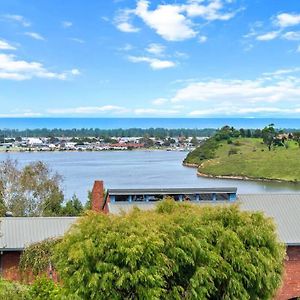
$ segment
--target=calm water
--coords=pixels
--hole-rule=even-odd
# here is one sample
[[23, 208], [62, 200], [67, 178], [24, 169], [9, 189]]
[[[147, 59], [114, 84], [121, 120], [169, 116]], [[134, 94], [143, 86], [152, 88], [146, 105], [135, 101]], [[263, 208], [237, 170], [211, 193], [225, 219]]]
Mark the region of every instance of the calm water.
[[123, 152], [70, 152], [38, 153], [0, 153], [0, 161], [8, 158], [17, 159], [20, 165], [24, 165], [36, 160], [40, 160], [46, 163], [54, 170], [63, 176], [64, 180], [63, 186], [66, 197], [71, 197], [74, 193], [80, 198], [82, 202], [86, 202], [87, 191], [91, 189], [95, 179], [103, 179], [107, 188], [125, 188], [134, 187], [138, 188], [155, 187], [238, 187], [238, 193], [264, 193], [268, 192], [279, 193], [300, 193], [300, 185], [292, 184], [252, 182], [248, 182], [233, 180], [227, 180], [200, 178], [196, 176], [196, 170], [192, 168], [183, 167], [181, 163], [186, 155], [186, 152], [148, 151], [125, 151]]
[[238, 128], [261, 128], [273, 122], [277, 128], [291, 128], [295, 129], [300, 128], [300, 119], [286, 118], [0, 118], [0, 129], [14, 129], [57, 128], [63, 128], [67, 129], [74, 128], [99, 128], [103, 129], [128, 128], [148, 128], [152, 127], [169, 128], [219, 128], [225, 125], [229, 125]]

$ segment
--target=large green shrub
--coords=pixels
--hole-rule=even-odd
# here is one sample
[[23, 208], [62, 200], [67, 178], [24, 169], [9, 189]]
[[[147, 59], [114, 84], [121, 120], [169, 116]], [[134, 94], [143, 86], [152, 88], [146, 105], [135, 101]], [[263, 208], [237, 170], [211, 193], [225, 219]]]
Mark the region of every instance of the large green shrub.
[[284, 255], [284, 247], [278, 242], [273, 222], [259, 213], [241, 212], [236, 206], [224, 207], [202, 207], [186, 203], [180, 204], [173, 201], [165, 201], [158, 205], [156, 211], [142, 212], [136, 209], [130, 213], [119, 216], [91, 214], [81, 219], [56, 247], [56, 264], [65, 289], [69, 295], [76, 294], [82, 299], [229, 299], [270, 299], [281, 282], [282, 266]]
[[20, 283], [6, 281], [4, 280], [0, 280], [0, 299], [3, 300], [31, 300], [30, 296], [29, 295], [29, 289], [27, 286], [19, 284]]

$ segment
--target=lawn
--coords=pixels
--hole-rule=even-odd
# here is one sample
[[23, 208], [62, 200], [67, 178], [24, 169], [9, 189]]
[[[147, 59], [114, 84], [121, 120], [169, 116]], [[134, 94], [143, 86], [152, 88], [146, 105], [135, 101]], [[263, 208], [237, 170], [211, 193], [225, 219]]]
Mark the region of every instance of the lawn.
[[[273, 150], [269, 151], [266, 145], [263, 144], [261, 139], [249, 138], [238, 138], [233, 140], [233, 144], [229, 144], [225, 141], [221, 142], [220, 146], [216, 151], [215, 158], [209, 160], [205, 160], [199, 168], [199, 172], [210, 175], [233, 176], [244, 176], [254, 178], [275, 179], [287, 181], [300, 181], [300, 149], [294, 141], [287, 142], [287, 148], [283, 147], [277, 147]], [[229, 155], [229, 152], [236, 153]]]

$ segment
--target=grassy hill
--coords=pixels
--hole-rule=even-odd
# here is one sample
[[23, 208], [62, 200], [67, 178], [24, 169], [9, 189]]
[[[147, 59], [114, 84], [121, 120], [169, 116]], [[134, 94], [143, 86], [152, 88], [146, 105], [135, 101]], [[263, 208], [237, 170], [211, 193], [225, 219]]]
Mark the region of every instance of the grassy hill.
[[199, 173], [215, 176], [238, 176], [260, 179], [266, 179], [288, 181], [300, 181], [300, 149], [295, 141], [290, 141], [286, 142], [286, 147], [275, 147], [273, 150], [269, 151], [266, 145], [263, 144], [262, 139], [258, 138], [234, 138], [229, 145], [225, 140], [216, 143], [215, 141], [209, 145], [204, 145], [204, 149], [200, 147], [193, 152], [189, 154], [184, 163], [197, 164]]

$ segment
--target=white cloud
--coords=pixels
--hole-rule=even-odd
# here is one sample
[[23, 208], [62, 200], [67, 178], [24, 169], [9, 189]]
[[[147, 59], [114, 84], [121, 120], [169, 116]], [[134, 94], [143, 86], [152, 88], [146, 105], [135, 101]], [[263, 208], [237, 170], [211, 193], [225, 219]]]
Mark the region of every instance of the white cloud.
[[185, 87], [177, 91], [176, 95], [173, 97], [172, 102], [177, 103], [192, 101], [207, 103], [219, 103], [222, 101], [227, 101], [241, 103], [245, 102], [250, 103], [273, 103], [283, 101], [299, 101], [300, 93], [300, 85], [299, 81], [288, 78], [269, 82], [269, 78], [259, 78], [254, 80], [227, 80], [219, 79], [208, 81], [202, 81], [189, 84]]
[[192, 22], [183, 14], [184, 10], [183, 6], [177, 5], [171, 5], [167, 4], [163, 5], [159, 5], [155, 10], [149, 10], [149, 1], [143, 0], [139, 0], [135, 12], [148, 26], [156, 31], [158, 35], [162, 36], [165, 39], [171, 41], [179, 41], [191, 38], [196, 36], [197, 32], [192, 28]]
[[51, 114], [90, 114], [107, 113], [111, 113], [120, 114], [128, 112], [128, 109], [120, 106], [110, 105], [106, 105], [104, 106], [84, 106], [72, 108], [52, 109], [48, 109], [47, 112]]
[[45, 38], [41, 35], [39, 33], [33, 32], [27, 32], [24, 34], [36, 40], [40, 40], [45, 41]]
[[131, 16], [133, 12], [132, 10], [126, 9], [121, 11], [120, 11], [114, 21], [116, 25], [116, 26], [120, 31], [130, 33], [135, 33], [141, 30], [130, 23]]
[[146, 49], [146, 51], [150, 53], [158, 56], [163, 54], [166, 48], [166, 47], [160, 44], [155, 43], [151, 43], [151, 45], [150, 43]]
[[269, 32], [261, 35], [259, 35], [255, 38], [260, 41], [269, 41], [275, 39], [279, 36], [279, 32], [277, 31], [271, 31], [273, 32]]
[[128, 58], [130, 62], [137, 63], [144, 62], [148, 63], [151, 68], [155, 70], [162, 69], [171, 68], [176, 66], [176, 63], [172, 61], [168, 60], [161, 60], [156, 58], [152, 58], [144, 56], [129, 56]]
[[205, 43], [207, 40], [208, 39], [207, 36], [202, 36], [204, 35], [198, 37], [199, 44], [200, 43]]
[[64, 28], [68, 28], [72, 26], [74, 24], [72, 22], [68, 21], [63, 21], [62, 24], [63, 29]]
[[250, 27], [250, 32], [246, 35], [244, 35], [244, 38], [249, 38], [254, 37], [260, 41], [268, 41], [280, 38], [291, 41], [296, 41], [300, 40], [300, 31], [286, 31], [288, 27], [292, 27], [295, 26], [300, 25], [300, 14], [282, 13], [271, 18], [272, 22], [271, 26], [273, 27], [273, 31], [268, 32], [264, 33], [258, 33], [256, 28], [261, 28], [262, 26], [257, 27], [253, 26]]
[[150, 9], [150, 1], [146, 0], [138, 0], [135, 9], [125, 9], [118, 15], [115, 22], [119, 30], [130, 32], [135, 32], [139, 30], [131, 24], [134, 17], [139, 17], [146, 25], [154, 30], [159, 35], [166, 40], [171, 41], [180, 41], [196, 37], [198, 32], [194, 29], [199, 25], [195, 23], [191, 19], [201, 19], [206, 22], [218, 21], [227, 21], [234, 17], [238, 10], [232, 11], [227, 11], [227, 6], [233, 3], [233, 1], [215, 0], [211, 0], [206, 2], [197, 0], [189, 0], [184, 4], [175, 3], [171, 4], [166, 3], [158, 5], [155, 9]]
[[216, 116], [229, 115], [233, 116], [242, 115], [250, 115], [254, 116], [265, 115], [295, 114], [300, 112], [300, 107], [299, 103], [300, 95], [300, 67], [281, 69], [276, 71], [263, 73], [260, 77], [251, 80], [223, 79], [197, 80], [191, 82], [187, 82], [184, 87], [178, 89], [172, 98], [170, 99], [171, 103], [184, 105], [190, 109], [189, 116], [202, 116], [207, 115]]
[[282, 35], [282, 39], [283, 38], [287, 40], [298, 41], [300, 40], [300, 31], [294, 32], [296, 31], [290, 31], [285, 33]]
[[227, 21], [235, 16], [236, 12], [223, 12], [224, 6], [224, 2], [220, 0], [212, 0], [206, 5], [204, 5], [204, 1], [191, 0], [189, 4], [184, 7], [186, 7], [187, 15], [191, 17], [201, 17], [206, 20], [211, 21], [219, 20], [223, 21]]
[[280, 14], [279, 14], [275, 17], [275, 21], [274, 22], [277, 26], [285, 28], [286, 27], [296, 26], [296, 25], [300, 24], [300, 14], [282, 13]]
[[57, 79], [61, 80], [65, 80], [71, 75], [80, 75], [78, 74], [74, 74], [80, 72], [76, 69], [73, 70], [60, 73], [51, 72], [44, 67], [41, 63], [37, 62], [30, 62], [23, 60], [17, 59], [15, 55], [9, 54], [0, 54], [0, 79], [17, 80], [26, 80], [34, 78]]
[[168, 102], [168, 99], [164, 98], [156, 98], [158, 99], [154, 99], [152, 102], [153, 105], [157, 105], [157, 106], [165, 104]]
[[22, 16], [21, 15], [11, 14], [7, 14], [3, 16], [4, 18], [4, 19], [14, 22], [18, 23], [24, 27], [30, 27], [31, 25], [31, 23]]
[[0, 40], [0, 50], [16, 50], [16, 47], [13, 46], [6, 41], [1, 39]]
[[162, 109], [144, 108], [137, 108], [139, 109], [135, 109], [134, 112], [137, 115], [172, 115], [179, 114], [180, 112], [179, 110], [171, 109]]
[[296, 52], [299, 52], [300, 54], [300, 45], [299, 45], [296, 50]]
[[122, 22], [117, 25], [117, 28], [121, 31], [131, 33], [138, 32], [139, 30], [140, 29], [133, 26], [133, 25], [127, 22]]

